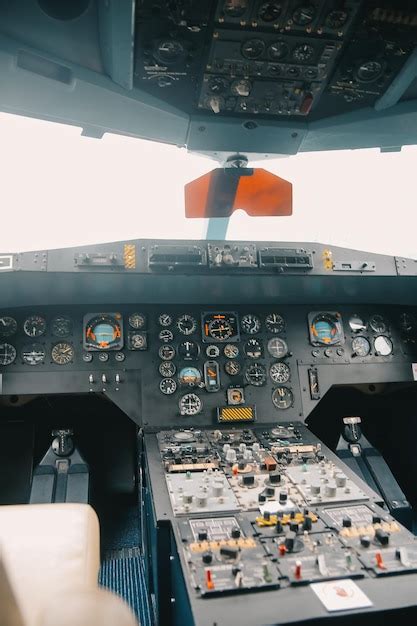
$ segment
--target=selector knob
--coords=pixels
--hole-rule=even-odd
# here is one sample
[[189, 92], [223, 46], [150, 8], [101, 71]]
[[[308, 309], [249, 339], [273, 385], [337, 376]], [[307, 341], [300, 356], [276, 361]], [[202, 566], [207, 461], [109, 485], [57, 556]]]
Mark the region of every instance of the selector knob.
[[230, 448], [231, 447], [230, 444], [227, 443], [223, 445], [223, 453], [225, 453], [225, 455]]
[[269, 482], [272, 484], [279, 484], [281, 481], [281, 474], [277, 473], [278, 472], [274, 472], [269, 475]]
[[241, 534], [241, 532], [239, 528], [233, 528], [231, 532], [231, 536], [233, 539], [237, 539], [240, 538]]
[[381, 517], [378, 515], [373, 515], [372, 518], [372, 524], [377, 524], [381, 523]]
[[247, 474], [242, 476], [242, 484], [246, 486], [253, 486], [255, 483], [255, 476], [252, 474]]
[[275, 487], [271, 486], [267, 486], [265, 489], [266, 496], [269, 497], [273, 497], [275, 494]]
[[276, 524], [275, 529], [277, 533], [281, 533], [283, 532], [283, 528], [282, 523], [280, 519], [278, 519]]
[[290, 522], [289, 527], [291, 532], [297, 533], [299, 530], [299, 526], [297, 522]]
[[260, 503], [264, 503], [266, 501], [266, 497], [264, 493], [259, 493], [258, 498], [258, 502]]
[[330, 498], [334, 498], [335, 497], [337, 492], [336, 489], [336, 484], [334, 483], [330, 483], [325, 486], [325, 496]]
[[198, 532], [198, 540], [201, 541], [205, 541], [208, 539], [208, 535], [207, 530], [202, 530]]
[[259, 453], [260, 449], [260, 444], [257, 442], [255, 442], [252, 447], [253, 452], [255, 453]]
[[385, 546], [389, 544], [389, 540], [390, 538], [389, 534], [385, 531], [381, 529], [377, 529], [375, 532], [375, 538], [381, 545]]
[[311, 531], [312, 527], [312, 519], [309, 517], [305, 517], [302, 528], [304, 532], [305, 531]]
[[199, 507], [203, 508], [207, 507], [207, 498], [206, 494], [202, 493], [198, 493], [196, 497], [196, 505]]
[[247, 448], [246, 443], [242, 443], [240, 444], [239, 445], [239, 450], [240, 452], [244, 452]]
[[312, 495], [319, 495], [321, 491], [321, 485], [318, 483], [313, 483], [315, 484], [311, 484], [310, 490]]
[[243, 471], [245, 469], [246, 465], [246, 463], [241, 461], [238, 464], [238, 469], [239, 471]]
[[294, 532], [289, 532], [285, 539], [285, 544], [284, 542], [285, 547], [288, 552], [292, 552], [294, 549], [295, 539], [296, 537]]
[[223, 495], [224, 487], [223, 483], [220, 481], [215, 481], [213, 485], [213, 495], [216, 497], [220, 497]]
[[282, 490], [279, 494], [279, 503], [282, 504], [286, 504], [288, 500], [288, 496], [287, 492], [283, 491]]
[[347, 479], [345, 475], [343, 474], [336, 474], [335, 476], [336, 486], [340, 488], [344, 488], [346, 485]]
[[236, 461], [236, 452], [233, 448], [229, 448], [226, 453], [226, 461], [229, 463], [235, 463]]
[[203, 552], [202, 559], [203, 563], [208, 564], [212, 563], [213, 557], [212, 553], [206, 552], [204, 554]]
[[342, 524], [344, 528], [350, 528], [352, 525], [352, 521], [350, 517], [344, 517], [342, 521]]
[[371, 540], [369, 536], [361, 536], [360, 541], [362, 547], [367, 548], [370, 546], [371, 542]]
[[193, 495], [189, 493], [184, 493], [183, 496], [183, 503], [186, 504], [191, 504], [193, 500]]

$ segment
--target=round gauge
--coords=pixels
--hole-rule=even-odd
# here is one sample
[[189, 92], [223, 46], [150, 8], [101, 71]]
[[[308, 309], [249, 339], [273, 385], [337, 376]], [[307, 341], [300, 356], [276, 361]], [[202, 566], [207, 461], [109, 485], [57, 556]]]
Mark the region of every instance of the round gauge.
[[268, 48], [268, 56], [273, 60], [282, 60], [288, 54], [289, 48], [285, 42], [281, 41], [278, 41], [271, 44]]
[[98, 357], [101, 362], [107, 362], [109, 359], [109, 354], [106, 352], [101, 352]]
[[143, 329], [146, 325], [146, 316], [141, 313], [137, 313], [135, 312], [130, 315], [128, 319], [130, 327], [136, 330]]
[[371, 350], [371, 346], [367, 338], [361, 336], [357, 336], [352, 341], [352, 348], [353, 354], [360, 357], [364, 357], [368, 356]]
[[175, 380], [172, 378], [165, 378], [160, 381], [159, 387], [161, 392], [166, 395], [171, 395], [175, 392], [177, 388], [177, 384]]
[[124, 353], [122, 352], [118, 352], [116, 353], [115, 353], [114, 357], [117, 362], [122, 362], [124, 361], [126, 357]]
[[375, 338], [374, 342], [374, 346], [375, 352], [377, 356], [388, 356], [392, 354], [393, 350], [393, 345], [391, 340], [387, 336], [381, 335]]
[[381, 315], [377, 314], [374, 314], [369, 320], [369, 325], [372, 330], [377, 333], [381, 334], [387, 332], [388, 328], [388, 323], [385, 318]]
[[195, 415], [200, 413], [203, 407], [203, 404], [201, 400], [195, 393], [190, 393], [185, 395], [181, 398], [179, 402], [179, 406], [180, 414], [186, 416], [190, 416]]
[[72, 345], [66, 342], [59, 342], [52, 347], [51, 356], [53, 362], [59, 365], [65, 365], [73, 361], [74, 355], [74, 349]]
[[84, 362], [89, 363], [93, 361], [93, 355], [91, 353], [87, 352], [85, 353], [83, 353], [82, 358]]
[[312, 345], [338, 345], [344, 341], [343, 331], [340, 314], [339, 313], [325, 312], [313, 316], [310, 322], [310, 338]]
[[285, 322], [284, 318], [280, 315], [276, 313], [268, 314], [265, 320], [265, 325], [268, 331], [275, 334], [282, 333], [285, 329]]
[[399, 319], [399, 323], [401, 331], [408, 337], [415, 335], [417, 331], [417, 321], [413, 314], [405, 313], [400, 314]]
[[184, 335], [189, 335], [195, 332], [197, 326], [197, 322], [191, 315], [185, 314], [178, 318], [177, 323], [177, 327], [180, 332]]
[[196, 342], [189, 340], [185, 340], [179, 344], [177, 351], [180, 357], [185, 360], [195, 360], [198, 358], [200, 351], [200, 347]]
[[141, 350], [146, 349], [147, 342], [146, 335], [139, 333], [131, 333], [133, 334], [129, 334], [129, 345], [130, 349], [137, 350]]
[[243, 16], [248, 7], [248, 0], [225, 0], [223, 7], [223, 13], [230, 17], [238, 18]]
[[226, 362], [224, 366], [225, 372], [231, 376], [235, 376], [239, 374], [241, 370], [241, 367], [238, 361], [231, 360], [227, 362]]
[[15, 319], [11, 317], [7, 316], [2, 316], [4, 317], [0, 317], [0, 337], [7, 337], [11, 336], [15, 334], [17, 330], [17, 323]]
[[247, 367], [245, 373], [245, 377], [248, 383], [254, 386], [261, 386], [265, 384], [267, 377], [266, 369], [262, 364], [258, 363], [253, 363]]
[[278, 363], [274, 363], [270, 368], [270, 376], [274, 383], [285, 383], [289, 381], [290, 377], [290, 370], [289, 366], [284, 363], [280, 362]]
[[175, 364], [171, 361], [165, 361], [159, 364], [159, 372], [161, 376], [166, 377], [170, 377], [174, 376], [176, 372], [176, 368]]
[[246, 79], [236, 79], [232, 84], [231, 89], [231, 93], [237, 96], [244, 97], [248, 97], [252, 89], [252, 85], [250, 81]]
[[121, 321], [121, 314], [99, 314], [88, 319], [85, 324], [84, 337], [84, 347], [88, 349], [97, 350], [119, 349], [123, 347], [123, 339]]
[[46, 321], [42, 316], [34, 315], [27, 318], [24, 323], [23, 327], [24, 333], [30, 337], [39, 337], [43, 335], [46, 331]]
[[303, 63], [310, 62], [315, 55], [315, 51], [314, 47], [308, 44], [302, 44], [294, 48], [292, 55], [293, 59], [298, 62]]
[[208, 334], [214, 339], [218, 341], [225, 341], [231, 337], [232, 337], [234, 333], [232, 325], [228, 321], [224, 319], [214, 319], [210, 321], [208, 328]]
[[160, 331], [158, 336], [160, 341], [167, 343], [173, 340], [174, 337], [172, 331], [168, 329], [164, 329]]
[[264, 53], [265, 47], [264, 42], [260, 39], [251, 39], [246, 41], [242, 44], [241, 49], [242, 56], [250, 60], [258, 59]]
[[185, 385], [193, 387], [199, 385], [202, 381], [202, 377], [201, 373], [198, 368], [192, 367], [185, 367], [180, 370], [178, 375], [178, 379], [181, 385]]
[[241, 328], [243, 333], [250, 334], [256, 334], [260, 331], [261, 325], [260, 319], [256, 316], [252, 314], [247, 314], [242, 317], [241, 322]]
[[297, 67], [289, 66], [286, 72], [288, 77], [294, 78], [298, 77], [300, 74], [300, 69]]
[[301, 5], [293, 12], [292, 19], [294, 23], [300, 26], [306, 26], [311, 23], [314, 19], [316, 14], [316, 9], [311, 3], [306, 5]]
[[224, 348], [224, 356], [225, 356], [229, 359], [235, 359], [239, 354], [239, 349], [237, 345], [233, 344], [226, 344]]
[[378, 61], [371, 60], [364, 62], [357, 67], [355, 73], [356, 79], [361, 82], [373, 82], [377, 80], [382, 74], [384, 70], [383, 64]]
[[12, 364], [16, 358], [16, 351], [15, 347], [10, 344], [6, 343], [2, 343], [0, 346], [0, 365], [5, 366]]
[[173, 39], [166, 39], [159, 42], [155, 49], [154, 53], [156, 58], [163, 63], [168, 64], [172, 64], [178, 62], [181, 58], [185, 56], [185, 50], [183, 45], [180, 41]]
[[367, 326], [364, 320], [357, 315], [353, 315], [349, 320], [349, 325], [351, 329], [354, 333], [367, 331], [366, 330]]
[[291, 407], [293, 402], [293, 393], [289, 388], [282, 386], [276, 388], [273, 392], [272, 397], [272, 401], [275, 407], [283, 410], [287, 409]]
[[260, 7], [258, 11], [258, 16], [263, 22], [270, 23], [276, 21], [280, 16], [282, 12], [282, 2], [263, 2]]
[[225, 93], [228, 89], [229, 88], [229, 84], [227, 80], [219, 76], [215, 76], [209, 81], [208, 88], [211, 93], [216, 94], [221, 94]]
[[41, 363], [45, 360], [46, 353], [43, 345], [38, 343], [34, 343], [24, 346], [22, 353], [22, 358], [25, 363], [32, 366], [35, 366]]
[[159, 315], [158, 320], [159, 325], [163, 327], [168, 327], [172, 325], [173, 321], [172, 316], [166, 313], [161, 313], [163, 314]]
[[328, 14], [325, 20], [326, 26], [332, 29], [337, 30], [341, 28], [346, 24], [348, 17], [348, 12], [344, 10], [331, 10]]
[[246, 342], [244, 349], [246, 356], [256, 359], [261, 357], [262, 355], [262, 345], [257, 339], [253, 338]]
[[167, 344], [160, 347], [158, 353], [160, 358], [165, 361], [169, 361], [173, 359], [175, 356], [175, 349], [172, 345], [168, 344]]
[[63, 338], [68, 336], [72, 334], [72, 330], [73, 326], [72, 321], [69, 317], [65, 316], [61, 316], [53, 319], [51, 325], [51, 331], [53, 336]]
[[267, 346], [268, 352], [273, 358], [280, 359], [284, 358], [288, 353], [288, 346], [285, 340], [279, 337], [274, 337], [269, 340]]
[[219, 357], [220, 353], [220, 349], [219, 348], [217, 345], [210, 345], [206, 347], [206, 355], [211, 358], [215, 358]]

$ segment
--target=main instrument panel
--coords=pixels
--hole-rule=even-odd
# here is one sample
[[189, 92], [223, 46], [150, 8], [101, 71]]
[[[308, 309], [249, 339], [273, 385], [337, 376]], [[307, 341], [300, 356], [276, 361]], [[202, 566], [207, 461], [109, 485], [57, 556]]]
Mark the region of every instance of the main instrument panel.
[[[126, 373], [140, 373], [142, 388], [142, 414], [145, 425], [154, 426], [186, 424], [191, 418], [194, 425], [207, 425], [212, 423], [263, 422], [306, 417], [331, 384], [362, 382], [356, 379], [360, 371], [365, 382], [376, 383], [385, 381], [395, 372], [406, 381], [413, 378], [412, 362], [417, 356], [417, 313], [413, 308], [395, 307], [330, 307], [311, 310], [305, 306], [230, 306], [226, 307], [200, 306], [157, 306], [136, 304], [131, 306], [109, 306], [89, 311], [79, 307], [2, 311], [0, 318], [0, 365], [3, 377], [3, 393], [7, 392], [8, 382], [12, 383], [13, 393], [24, 394], [31, 372], [77, 372], [80, 383], [79, 391], [100, 392], [115, 388], [121, 395], [129, 392], [121, 383]], [[379, 365], [378, 369], [368, 375], [370, 365]]]

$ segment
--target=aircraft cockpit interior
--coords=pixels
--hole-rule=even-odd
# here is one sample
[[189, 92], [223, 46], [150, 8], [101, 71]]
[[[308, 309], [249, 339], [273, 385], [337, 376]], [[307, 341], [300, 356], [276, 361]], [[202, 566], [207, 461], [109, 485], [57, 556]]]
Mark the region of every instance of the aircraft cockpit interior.
[[[135, 220], [125, 218], [122, 197], [96, 220], [94, 195], [63, 217], [57, 205], [44, 240], [38, 239], [34, 215], [40, 211], [54, 179], [47, 163], [69, 163], [63, 145], [51, 155], [46, 140], [35, 145], [44, 176], [39, 187], [29, 190], [31, 205], [8, 210], [12, 197], [0, 191], [2, 214], [0, 240], [0, 625], [7, 626], [369, 626], [391, 620], [414, 626], [417, 618], [417, 258], [413, 197], [398, 186], [402, 156], [411, 162], [417, 142], [417, 2], [387, 0], [0, 0], [0, 107], [1, 125], [23, 118], [79, 131], [80, 151], [91, 140], [98, 155], [107, 135], [127, 139], [133, 155], [135, 142], [172, 148], [171, 178], [186, 181], [181, 190], [181, 224], [167, 238], [162, 219], [170, 220], [170, 206], [154, 207], [146, 197], [145, 147], [135, 162]], [[347, 167], [344, 186], [330, 202], [338, 155], [345, 151], [354, 162], [365, 151], [388, 159], [390, 170], [374, 170], [380, 186], [371, 198]], [[21, 191], [29, 184], [28, 158], [7, 155], [19, 149], [6, 135], [2, 144], [3, 188], [17, 167]], [[181, 174], [180, 147], [191, 157], [204, 157], [204, 174]], [[154, 163], [156, 185], [176, 197], [162, 164]], [[130, 236], [111, 237], [101, 233], [120, 216]], [[321, 177], [320, 193], [303, 195], [303, 175]], [[81, 243], [63, 243], [62, 232], [77, 219]], [[300, 168], [314, 155], [316, 169], [293, 179], [286, 163]], [[353, 216], [357, 208], [379, 216], [370, 228]], [[62, 196], [81, 185], [75, 162]], [[398, 201], [384, 214], [378, 203], [384, 194]], [[25, 226], [21, 246], [12, 231], [18, 220]], [[329, 212], [314, 219], [314, 205], [327, 202]], [[303, 222], [315, 225], [314, 238], [302, 237]], [[356, 208], [342, 203], [348, 193], [356, 193]], [[127, 167], [114, 151], [112, 169]], [[153, 218], [153, 236], [143, 235]], [[400, 203], [411, 207], [406, 221]]]

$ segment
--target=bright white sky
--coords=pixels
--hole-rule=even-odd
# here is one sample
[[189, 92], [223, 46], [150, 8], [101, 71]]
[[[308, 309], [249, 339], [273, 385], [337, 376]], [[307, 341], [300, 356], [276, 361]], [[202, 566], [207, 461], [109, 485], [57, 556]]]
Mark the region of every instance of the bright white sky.
[[[2, 174], [0, 191], [2, 222], [0, 233], [0, 251], [9, 252], [61, 247], [139, 238], [205, 238], [207, 220], [186, 220], [184, 216], [183, 190], [186, 183], [216, 167], [216, 163], [205, 158], [188, 154], [185, 149], [114, 135], [106, 135], [100, 140], [82, 137], [78, 128], [0, 113], [0, 132], [1, 142], [0, 165]], [[251, 218], [240, 212], [231, 219], [227, 239], [283, 241], [314, 241], [383, 253], [417, 258], [417, 201], [416, 197], [417, 147], [412, 146], [399, 153], [380, 154], [378, 150], [350, 151], [304, 154], [289, 158], [271, 160], [251, 165], [264, 167], [294, 184], [294, 215], [286, 218]]]

